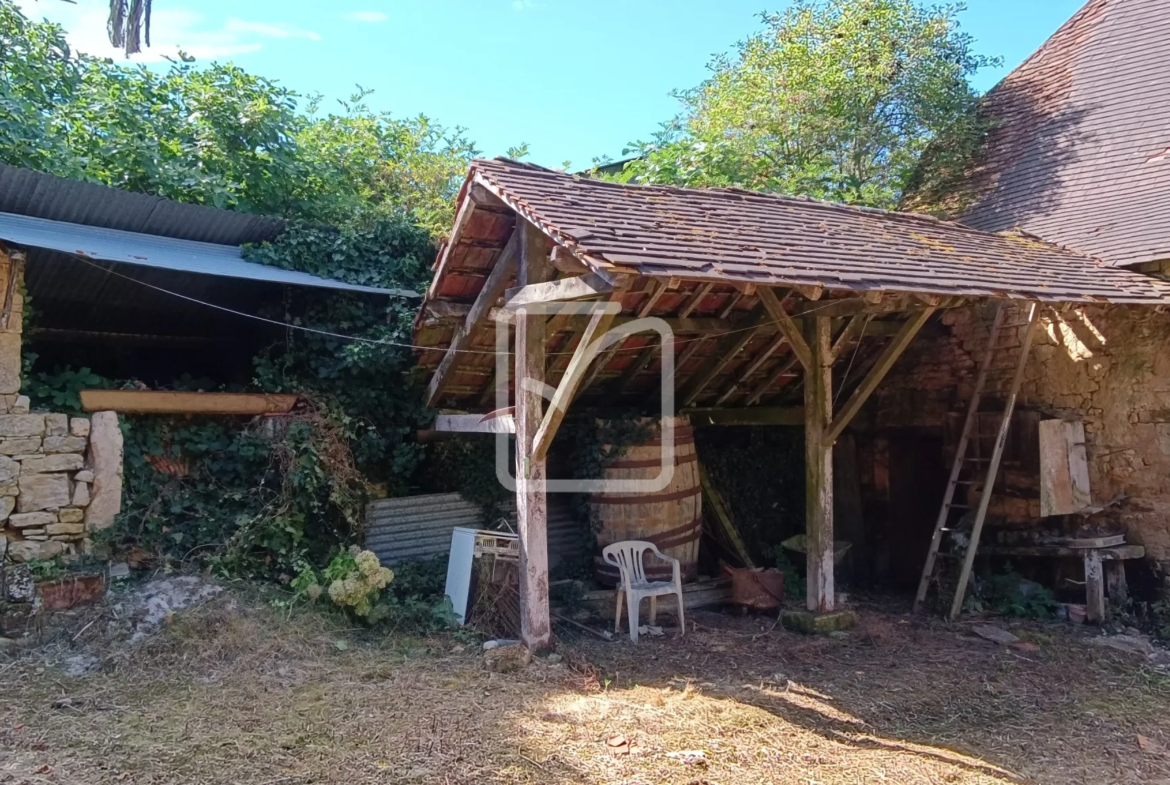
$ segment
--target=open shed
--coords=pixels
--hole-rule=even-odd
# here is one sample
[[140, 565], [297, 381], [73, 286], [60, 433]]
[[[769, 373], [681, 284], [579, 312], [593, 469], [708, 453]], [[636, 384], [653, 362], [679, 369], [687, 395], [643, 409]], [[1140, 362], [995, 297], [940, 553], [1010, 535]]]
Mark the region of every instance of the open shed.
[[[1040, 310], [1080, 303], [1170, 304], [1170, 284], [1016, 233], [992, 234], [927, 217], [730, 189], [703, 190], [609, 183], [500, 159], [475, 161], [462, 190], [450, 239], [438, 254], [434, 277], [415, 325], [421, 365], [429, 372], [428, 404], [467, 415], [442, 417], [440, 429], [477, 432], [512, 431], [505, 414], [512, 413], [517, 446], [517, 509], [521, 546], [521, 626], [526, 644], [539, 649], [550, 641], [546, 539], [546, 456], [566, 410], [574, 402], [640, 403], [657, 394], [664, 372], [675, 395], [675, 409], [727, 423], [802, 423], [806, 447], [808, 609], [820, 613], [834, 610], [832, 450], [834, 444], [934, 312], [987, 300], [1019, 306], [1020, 362], [1004, 370], [1020, 376]], [[668, 327], [675, 360], [663, 366], [662, 346], [653, 332], [606, 339], [607, 332], [654, 316]], [[606, 302], [610, 307], [578, 314], [542, 312], [545, 303]], [[497, 342], [501, 323], [512, 323], [508, 348]], [[518, 387], [499, 374], [500, 367], [526, 382]], [[989, 345], [987, 374], [995, 347]]]

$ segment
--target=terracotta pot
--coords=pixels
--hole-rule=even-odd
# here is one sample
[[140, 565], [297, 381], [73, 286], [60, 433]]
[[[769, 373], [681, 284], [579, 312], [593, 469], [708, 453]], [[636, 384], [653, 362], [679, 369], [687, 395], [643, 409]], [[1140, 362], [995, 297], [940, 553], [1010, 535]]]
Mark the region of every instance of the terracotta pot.
[[774, 569], [727, 568], [732, 578], [732, 599], [734, 603], [761, 610], [780, 608], [784, 598], [784, 573]]

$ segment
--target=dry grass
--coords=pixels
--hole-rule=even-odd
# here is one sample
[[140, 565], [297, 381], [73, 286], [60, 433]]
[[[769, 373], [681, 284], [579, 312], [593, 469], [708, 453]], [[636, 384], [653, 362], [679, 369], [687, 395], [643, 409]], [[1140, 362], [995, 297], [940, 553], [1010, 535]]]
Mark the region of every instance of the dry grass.
[[[1170, 781], [1168, 684], [1116, 652], [1087, 647], [1059, 627], [1032, 629], [1039, 651], [1006, 650], [968, 637], [955, 628], [921, 626], [873, 609], [863, 609], [864, 626], [844, 640], [796, 637], [755, 620], [700, 613], [684, 641], [650, 640], [638, 645], [579, 640], [564, 645], [573, 668], [538, 660], [521, 674], [499, 675], [484, 671], [475, 646], [459, 651], [456, 639], [375, 638], [311, 611], [287, 618], [251, 594], [227, 593], [178, 616], [163, 632], [130, 648], [111, 611], [70, 620], [59, 640], [0, 663], [0, 783], [242, 783], [296, 785], [311, 783], [823, 783], [1093, 783]], [[81, 678], [66, 678], [56, 662], [83, 647], [102, 658], [98, 669]]]

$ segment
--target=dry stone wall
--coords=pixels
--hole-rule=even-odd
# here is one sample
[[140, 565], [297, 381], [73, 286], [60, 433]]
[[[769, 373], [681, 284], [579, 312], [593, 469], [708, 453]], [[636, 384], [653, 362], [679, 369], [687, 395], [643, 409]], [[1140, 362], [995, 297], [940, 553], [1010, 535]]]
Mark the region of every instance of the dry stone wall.
[[[1044, 418], [1078, 419], [1084, 421], [1093, 500], [1099, 504], [1125, 495], [1126, 499], [1107, 513], [1129, 532], [1130, 541], [1145, 545], [1149, 555], [1170, 571], [1170, 315], [1148, 307], [1090, 306], [1054, 313], [1046, 310], [1026, 371], [1018, 406]], [[884, 383], [867, 413], [867, 423], [876, 429], [906, 427], [936, 428], [954, 434], [973, 390], [977, 362], [986, 346], [994, 307], [980, 306], [945, 312], [942, 316], [943, 333], [918, 339]], [[1039, 518], [1038, 478], [1031, 472], [1007, 470], [1004, 474], [1006, 494], [997, 498], [993, 511], [1018, 524]], [[989, 387], [989, 395], [1003, 397], [1009, 386], [1008, 373]], [[1002, 343], [1018, 342], [1023, 335], [1010, 335]]]
[[20, 394], [23, 258], [17, 253], [0, 251], [0, 394], [0, 555], [18, 563], [88, 551], [89, 533], [111, 525], [120, 509], [122, 486], [122, 437], [115, 412], [100, 412], [88, 417], [71, 417], [63, 413], [31, 413], [29, 397]]

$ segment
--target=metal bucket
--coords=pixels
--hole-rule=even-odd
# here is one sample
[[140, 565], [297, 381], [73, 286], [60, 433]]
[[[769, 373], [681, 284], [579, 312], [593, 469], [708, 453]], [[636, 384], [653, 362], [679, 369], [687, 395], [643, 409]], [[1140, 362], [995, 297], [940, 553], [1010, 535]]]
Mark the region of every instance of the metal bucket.
[[760, 610], [777, 609], [782, 604], [784, 597], [784, 572], [774, 569], [727, 568], [732, 578], [732, 602]]

